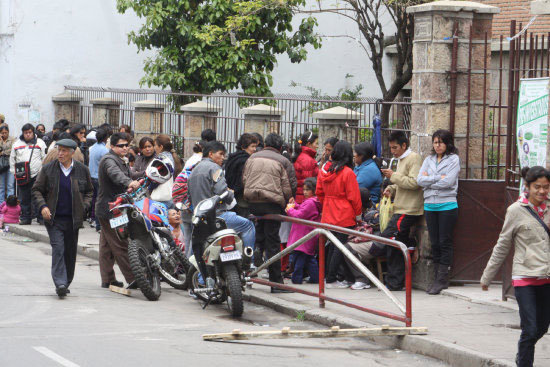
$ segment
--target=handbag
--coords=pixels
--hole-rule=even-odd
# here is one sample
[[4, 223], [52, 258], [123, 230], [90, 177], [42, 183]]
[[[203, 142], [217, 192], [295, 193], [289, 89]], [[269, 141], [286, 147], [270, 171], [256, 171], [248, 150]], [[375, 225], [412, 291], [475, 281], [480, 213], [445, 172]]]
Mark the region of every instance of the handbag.
[[381, 201], [379, 211], [379, 217], [380, 231], [383, 232], [386, 228], [388, 225], [390, 220], [393, 215], [393, 205], [395, 205], [391, 202], [391, 198], [387, 197], [384, 196], [382, 200]]
[[534, 217], [538, 220], [538, 221], [543, 227], [546, 231], [549, 236], [550, 236], [550, 230], [549, 228], [540, 217], [538, 214], [533, 211], [531, 207], [527, 206], [525, 206], [526, 210]]
[[0, 173], [3, 173], [9, 170], [10, 166], [10, 161], [9, 163], [10, 157], [9, 155], [1, 155], [0, 158]]
[[30, 165], [34, 151], [34, 145], [31, 149], [31, 153], [30, 158], [28, 162], [16, 162], [15, 165], [15, 178], [18, 185], [21, 186], [27, 185], [30, 181], [31, 180]]

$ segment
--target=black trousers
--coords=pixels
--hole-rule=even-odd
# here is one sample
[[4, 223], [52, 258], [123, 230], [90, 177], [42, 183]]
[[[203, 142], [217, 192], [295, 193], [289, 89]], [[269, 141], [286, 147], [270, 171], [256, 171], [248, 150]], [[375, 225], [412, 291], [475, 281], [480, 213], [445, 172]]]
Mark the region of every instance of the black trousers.
[[453, 232], [458, 216], [458, 209], [451, 209], [453, 210], [437, 211], [425, 211], [425, 217], [429, 233], [432, 251], [432, 256], [434, 263], [450, 266], [452, 264], [453, 250], [453, 243], [452, 238]]
[[99, 220], [100, 219], [95, 216], [95, 206], [99, 189], [99, 183], [98, 179], [92, 178], [93, 192], [92, 202], [90, 216], [95, 222], [97, 232], [101, 229], [101, 224], [100, 226]]
[[17, 184], [17, 195], [20, 202], [21, 210], [20, 220], [24, 221], [30, 221], [37, 216], [37, 211], [34, 204], [31, 191], [37, 177], [31, 178], [29, 182], [25, 185], [21, 185]]
[[[256, 224], [256, 241], [255, 246], [265, 253], [265, 257], [268, 259], [278, 254], [280, 250], [280, 243], [279, 230], [282, 222], [271, 220], [258, 220]], [[251, 213], [256, 216], [262, 216], [268, 214], [282, 214], [282, 209], [279, 205], [272, 203], [263, 203], [259, 204], [255, 203], [250, 203], [250, 209]], [[268, 266], [269, 278], [270, 281], [279, 283], [283, 283], [283, 278], [281, 274], [281, 261], [279, 260]]]
[[77, 250], [78, 234], [79, 230], [74, 228], [72, 218], [55, 218], [52, 223], [44, 222], [50, 238], [50, 242], [52, 249], [52, 259], [51, 274], [56, 287], [63, 285], [67, 287], [70, 285], [74, 277]]
[[[345, 260], [345, 257], [341, 251], [335, 245], [331, 243], [329, 247], [327, 252], [328, 264], [328, 272], [326, 278], [326, 283], [331, 283], [336, 282], [339, 269], [342, 269], [341, 275], [349, 282], [354, 282], [354, 278], [353, 274], [350, 270]], [[336, 232], [331, 232], [341, 243], [345, 245], [348, 239], [348, 235]]]
[[518, 304], [521, 323], [521, 334], [518, 344], [517, 365], [520, 367], [529, 367], [533, 366], [535, 350], [535, 345], [539, 339], [543, 337], [548, 330], [550, 322], [550, 284], [535, 286], [527, 286], [515, 287], [515, 292], [516, 300]]
[[[415, 242], [410, 240], [410, 230], [413, 225], [416, 224], [421, 216], [417, 216], [402, 214], [394, 214], [391, 218], [386, 229], [382, 232], [381, 236], [387, 238], [402, 242], [408, 247], [415, 245]], [[386, 280], [386, 284], [390, 289], [395, 290], [403, 288], [405, 281], [405, 266], [403, 254], [400, 249], [390, 246], [386, 246], [387, 269]]]

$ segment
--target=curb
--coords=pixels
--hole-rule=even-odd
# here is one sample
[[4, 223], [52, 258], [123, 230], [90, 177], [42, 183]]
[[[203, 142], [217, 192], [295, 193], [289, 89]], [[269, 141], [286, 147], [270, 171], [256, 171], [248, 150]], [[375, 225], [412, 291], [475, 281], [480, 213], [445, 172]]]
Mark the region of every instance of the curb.
[[[49, 243], [50, 241], [49, 236], [39, 233], [23, 228], [14, 226], [9, 226], [9, 232], [22, 236], [28, 237], [40, 242]], [[99, 254], [97, 246], [93, 246], [77, 243], [77, 253], [95, 260], [99, 260]]]
[[[412, 335], [404, 336], [391, 336], [365, 337], [369, 341], [392, 348], [404, 350], [415, 354], [419, 354], [437, 359], [457, 367], [515, 367], [513, 363], [482, 353], [447, 342], [435, 339], [428, 336]], [[374, 327], [375, 325], [346, 317], [336, 315], [322, 309], [310, 308], [268, 295], [269, 294], [248, 289], [243, 295], [245, 299], [253, 303], [268, 307], [278, 312], [294, 317], [300, 314], [306, 320], [318, 323], [329, 327], [337, 325], [344, 328]]]
[[[492, 356], [426, 336], [413, 335], [393, 336], [365, 337], [369, 341], [391, 348], [404, 350], [415, 354], [419, 354], [437, 359], [457, 367], [514, 367], [514, 364], [505, 360], [497, 359]], [[342, 316], [338, 316], [322, 309], [305, 307], [252, 289], [248, 289], [243, 294], [244, 300], [270, 308], [277, 312], [295, 317], [300, 313], [306, 320], [327, 326], [337, 325], [344, 328], [373, 327], [377, 325]], [[10, 226], [9, 232], [22, 236], [28, 237], [40, 242], [49, 243], [49, 236], [20, 227]], [[77, 249], [78, 254], [97, 260], [99, 259], [98, 249], [94, 246], [78, 244]], [[447, 294], [452, 297], [457, 295]]]

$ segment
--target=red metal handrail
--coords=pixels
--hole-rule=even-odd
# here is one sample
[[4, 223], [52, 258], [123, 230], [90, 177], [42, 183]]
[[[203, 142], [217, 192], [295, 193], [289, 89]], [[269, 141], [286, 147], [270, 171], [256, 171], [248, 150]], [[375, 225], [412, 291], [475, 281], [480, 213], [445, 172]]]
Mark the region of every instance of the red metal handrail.
[[306, 290], [291, 286], [251, 277], [250, 281], [259, 284], [270, 286], [274, 288], [284, 289], [303, 294], [319, 298], [319, 307], [324, 308], [325, 304], [324, 300], [336, 303], [380, 316], [404, 322], [407, 327], [412, 326], [412, 266], [410, 254], [406, 246], [401, 242], [382, 237], [360, 232], [346, 228], [328, 224], [315, 222], [276, 214], [269, 214], [256, 218], [259, 220], [265, 219], [300, 224], [312, 227], [345, 234], [358, 237], [400, 249], [403, 254], [405, 263], [405, 293], [406, 297], [405, 308], [405, 315], [403, 316], [388, 312], [365, 307], [325, 295], [324, 272], [325, 274], [325, 237], [320, 235], [319, 244], [319, 292], [315, 293]]

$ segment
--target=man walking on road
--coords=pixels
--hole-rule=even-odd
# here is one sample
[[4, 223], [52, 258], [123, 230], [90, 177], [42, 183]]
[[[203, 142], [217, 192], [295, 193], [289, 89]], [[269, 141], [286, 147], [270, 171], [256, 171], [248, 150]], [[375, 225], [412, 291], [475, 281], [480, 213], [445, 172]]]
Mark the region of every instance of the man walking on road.
[[[385, 189], [383, 195], [387, 197], [394, 196], [394, 213], [381, 236], [387, 238], [394, 239], [403, 243], [408, 247], [415, 247], [415, 242], [410, 237], [410, 230], [423, 214], [423, 193], [416, 179], [422, 165], [422, 157], [410, 149], [409, 141], [404, 132], [396, 131], [389, 136], [389, 142], [391, 153], [399, 161], [395, 172], [391, 169], [382, 169], [383, 175], [389, 179], [392, 184]], [[394, 291], [403, 289], [405, 279], [405, 267], [403, 255], [399, 249], [386, 245], [386, 254], [388, 267], [386, 282], [388, 289]]]
[[58, 296], [63, 299], [69, 291], [69, 287], [74, 277], [78, 237], [78, 233], [83, 221], [83, 214], [90, 208], [93, 190], [89, 169], [80, 162], [73, 160], [73, 155], [77, 146], [75, 142], [69, 139], [64, 139], [57, 142], [58, 156], [56, 160], [44, 166], [40, 171], [32, 188], [32, 192], [36, 206], [41, 213], [46, 225], [52, 248], [52, 265], [51, 272]]
[[129, 188], [136, 190], [140, 185], [138, 181], [133, 181], [130, 177], [130, 170], [126, 156], [128, 154], [130, 137], [125, 133], [114, 133], [110, 139], [111, 150], [100, 161], [98, 169], [98, 178], [99, 186], [95, 214], [99, 220], [101, 228], [99, 250], [99, 262], [102, 284], [102, 288], [107, 288], [111, 285], [122, 287], [122, 283], [116, 280], [114, 269], [115, 260], [129, 285], [134, 281], [134, 276], [131, 271], [127, 252], [128, 246], [128, 241], [120, 239], [115, 230], [111, 228], [109, 220], [112, 216], [109, 207], [109, 202], [113, 202], [118, 194], [125, 192]]

